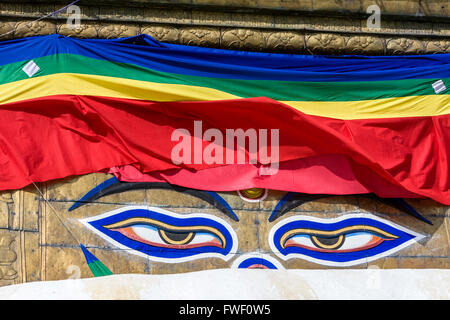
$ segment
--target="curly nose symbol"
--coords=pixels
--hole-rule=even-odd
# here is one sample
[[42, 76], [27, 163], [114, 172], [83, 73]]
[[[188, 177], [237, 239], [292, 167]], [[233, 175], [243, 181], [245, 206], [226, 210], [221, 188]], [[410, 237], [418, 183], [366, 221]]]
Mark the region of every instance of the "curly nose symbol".
[[278, 261], [272, 257], [267, 255], [255, 253], [250, 253], [242, 256], [236, 260], [233, 264], [233, 268], [248, 269], [284, 269], [282, 265]]

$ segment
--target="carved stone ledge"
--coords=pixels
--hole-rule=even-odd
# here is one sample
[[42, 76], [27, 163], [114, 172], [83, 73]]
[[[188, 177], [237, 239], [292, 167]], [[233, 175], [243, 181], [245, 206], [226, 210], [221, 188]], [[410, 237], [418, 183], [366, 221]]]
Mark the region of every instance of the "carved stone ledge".
[[[450, 17], [450, 5], [447, 0], [374, 0], [129, 0], [125, 1], [121, 0], [97, 0], [94, 2], [83, 1], [83, 5], [101, 7], [117, 7], [121, 8], [126, 7], [134, 8], [153, 7], [165, 7], [190, 8], [227, 11], [254, 12], [261, 12], [274, 11], [283, 13], [295, 11], [324, 14], [329, 13], [348, 14], [352, 13], [359, 14], [364, 14], [368, 6], [375, 4], [379, 6], [384, 14], [389, 15], [397, 15], [421, 17]], [[68, 1], [62, 0], [56, 0], [52, 1], [44, 0], [7, 0], [1, 2], [11, 5], [21, 6], [34, 4], [36, 6], [41, 6], [46, 4], [50, 4], [56, 7], [66, 5]]]
[[450, 38], [440, 39], [421, 37], [397, 37], [385, 35], [372, 35], [307, 31], [287, 31], [247, 28], [215, 28], [207, 26], [182, 26], [158, 24], [154, 25], [150, 24], [141, 25], [135, 24], [112, 24], [89, 22], [76, 29], [70, 28], [65, 24], [58, 24], [54, 21], [43, 21], [35, 22], [25, 21], [15, 22], [9, 21], [0, 25], [0, 30], [4, 32], [14, 31], [7, 35], [3, 39], [42, 35], [57, 33], [67, 36], [86, 38], [112, 38], [134, 36], [142, 33], [147, 34], [160, 41], [188, 45], [240, 50], [291, 53], [332, 54], [361, 54], [365, 55], [400, 54], [450, 53]]
[[[300, 0], [271, 1], [265, 0], [232, 1], [214, 0], [181, 0], [169, 1], [155, 1], [139, 0], [125, 2], [119, 1], [100, 1], [93, 3], [87, 3], [81, 7], [81, 28], [73, 29], [67, 25], [68, 14], [64, 13], [35, 22], [32, 21], [61, 7], [60, 2], [38, 1], [31, 3], [24, 1], [6, 2], [0, 4], [0, 40], [57, 33], [67, 36], [86, 38], [110, 38], [125, 37], [145, 33], [161, 41], [189, 45], [241, 50], [294, 53], [331, 54], [364, 54], [368, 55], [438, 53], [449, 52], [450, 40], [450, 29], [449, 6], [446, 1], [420, 1], [416, 0], [396, 1], [364, 0], [355, 1], [341, 0], [328, 1]], [[367, 16], [363, 9], [375, 2], [382, 10], [381, 28], [376, 29], [367, 27]]]
[[173, 43], [179, 43], [179, 37], [180, 31], [178, 28], [170, 26], [159, 25], [155, 25], [153, 26], [146, 26], [141, 28], [141, 33], [143, 34], [147, 34], [151, 36], [159, 41]]
[[202, 28], [194, 27], [185, 27], [178, 31], [178, 43], [186, 45], [190, 45], [206, 47], [216, 47], [221, 41], [221, 33], [219, 29], [217, 29], [206, 27]]

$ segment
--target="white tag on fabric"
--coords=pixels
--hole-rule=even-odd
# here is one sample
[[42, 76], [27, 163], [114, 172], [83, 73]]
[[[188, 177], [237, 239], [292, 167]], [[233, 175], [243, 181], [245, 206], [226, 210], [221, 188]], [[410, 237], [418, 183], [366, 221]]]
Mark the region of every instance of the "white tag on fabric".
[[445, 85], [442, 80], [437, 80], [439, 81], [434, 82], [432, 85], [433, 88], [436, 94], [437, 94], [447, 89]]
[[32, 77], [35, 74], [40, 70], [39, 66], [32, 60], [28, 62], [22, 69], [28, 76], [28, 77]]

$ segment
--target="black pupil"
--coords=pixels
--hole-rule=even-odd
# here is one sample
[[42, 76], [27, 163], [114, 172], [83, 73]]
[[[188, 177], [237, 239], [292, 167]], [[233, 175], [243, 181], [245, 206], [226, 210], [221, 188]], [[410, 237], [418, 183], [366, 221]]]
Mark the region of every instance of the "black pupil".
[[[164, 231], [164, 235], [165, 233], [166, 237], [173, 241], [180, 241], [184, 240], [188, 237], [190, 233], [182, 232], [173, 232], [165, 230]], [[159, 232], [161, 232], [160, 230]]]
[[326, 237], [318, 237], [316, 236], [317, 241], [324, 245], [329, 246], [336, 244], [339, 240], [339, 236], [335, 237], [328, 238]]

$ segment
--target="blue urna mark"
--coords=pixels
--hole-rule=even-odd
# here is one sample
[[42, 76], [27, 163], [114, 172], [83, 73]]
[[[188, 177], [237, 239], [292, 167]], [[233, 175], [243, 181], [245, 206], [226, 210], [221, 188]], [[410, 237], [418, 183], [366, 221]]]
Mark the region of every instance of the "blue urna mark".
[[142, 206], [128, 206], [95, 217], [79, 220], [93, 231], [108, 241], [123, 249], [129, 250], [133, 253], [147, 257], [151, 260], [161, 262], [182, 262], [205, 257], [217, 257], [227, 261], [235, 253], [237, 246], [237, 237], [232, 228], [223, 220], [212, 215], [204, 214], [179, 214], [158, 208]]
[[367, 214], [352, 214], [333, 219], [323, 219], [307, 216], [296, 216], [285, 219], [274, 225], [269, 234], [269, 242], [272, 249], [281, 259], [286, 260], [293, 258], [301, 258], [316, 263], [331, 266], [350, 266], [375, 260], [393, 253], [424, 237], [423, 236], [405, 228], [375, 216]]
[[253, 257], [254, 258], [250, 258], [243, 261], [239, 264], [238, 268], [250, 268], [253, 266], [259, 266], [263, 267], [267, 269], [277, 269], [277, 267], [271, 262], [265, 259], [261, 258]]

